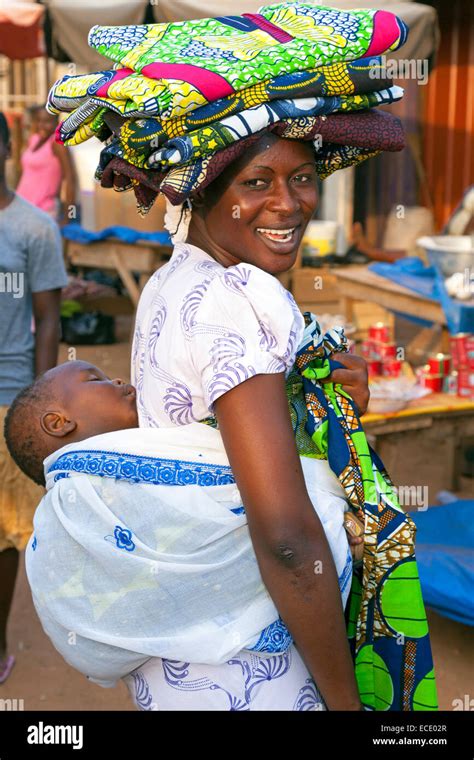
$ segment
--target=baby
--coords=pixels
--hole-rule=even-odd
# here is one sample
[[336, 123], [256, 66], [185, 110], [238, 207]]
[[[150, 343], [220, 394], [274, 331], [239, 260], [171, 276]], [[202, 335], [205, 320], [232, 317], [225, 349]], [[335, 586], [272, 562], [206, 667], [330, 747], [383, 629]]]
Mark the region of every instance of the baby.
[[11, 455], [21, 470], [37, 484], [45, 485], [43, 459], [67, 444], [77, 442], [99, 434], [138, 427], [138, 419], [135, 388], [119, 379], [111, 380], [98, 368], [84, 361], [68, 361], [46, 372], [33, 383], [19, 393], [10, 406], [5, 422], [5, 439]]
[[[81, 441], [100, 434], [139, 427], [136, 403], [136, 392], [134, 387], [118, 378], [111, 380], [98, 367], [80, 360], [64, 363], [48, 371], [17, 395], [10, 408], [5, 421], [5, 437], [10, 454], [21, 470], [37, 484], [45, 485], [43, 463], [44, 459], [67, 444]], [[362, 525], [352, 513], [346, 511], [345, 523], [353, 558], [358, 561], [362, 558], [363, 548]]]
[[[152, 657], [219, 664], [242, 650], [284, 652], [292, 640], [261, 579], [242, 504], [219, 431], [201, 423], [171, 428], [139, 428], [134, 387], [118, 379], [110, 380], [100, 369], [82, 361], [71, 361], [49, 370], [16, 397], [5, 420], [5, 436], [11, 455], [25, 474], [48, 489], [34, 515], [34, 532], [25, 551], [26, 569], [36, 611], [54, 646], [71, 665], [102, 686], [110, 686]], [[344, 514], [349, 514], [344, 492], [335, 475], [318, 467], [319, 461], [301, 458], [310, 498], [323, 526], [334, 559], [344, 608], [350, 591], [352, 563], [350, 547], [358, 548], [362, 538], [348, 538], [344, 528]]]

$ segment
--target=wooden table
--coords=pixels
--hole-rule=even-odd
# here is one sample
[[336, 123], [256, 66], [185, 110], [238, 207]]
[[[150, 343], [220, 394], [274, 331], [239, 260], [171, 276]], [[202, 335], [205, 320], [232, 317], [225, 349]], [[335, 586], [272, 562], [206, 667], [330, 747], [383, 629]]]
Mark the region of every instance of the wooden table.
[[444, 489], [457, 490], [459, 482], [459, 468], [462, 450], [470, 441], [474, 446], [474, 401], [438, 392], [410, 402], [407, 408], [395, 413], [383, 414], [374, 414], [368, 413], [363, 416], [362, 422], [370, 442], [382, 459], [396, 485], [407, 488], [414, 487], [429, 487], [428, 498], [430, 504], [434, 503], [437, 491]]
[[349, 320], [351, 319], [354, 301], [362, 300], [376, 303], [387, 309], [427, 320], [439, 325], [446, 326], [446, 319], [443, 310], [439, 302], [423, 296], [371, 271], [365, 265], [336, 269], [332, 270], [336, 276], [341, 306]]
[[[138, 303], [142, 289], [152, 274], [169, 259], [172, 252], [172, 246], [140, 241], [134, 244], [125, 243], [113, 238], [102, 241], [85, 244], [73, 241], [66, 241], [65, 259], [72, 265], [82, 267], [89, 267], [115, 270], [122, 280], [135, 307]], [[140, 275], [138, 284], [133, 275], [134, 271]]]
[[355, 303], [360, 301], [376, 304], [392, 312], [425, 320], [433, 323], [431, 327], [420, 327], [415, 338], [409, 341], [406, 347], [406, 355], [418, 364], [422, 358], [435, 351], [449, 352], [449, 335], [445, 315], [440, 303], [433, 299], [425, 297], [369, 270], [367, 265], [334, 269], [337, 280], [341, 313], [345, 314], [348, 321], [353, 321]]

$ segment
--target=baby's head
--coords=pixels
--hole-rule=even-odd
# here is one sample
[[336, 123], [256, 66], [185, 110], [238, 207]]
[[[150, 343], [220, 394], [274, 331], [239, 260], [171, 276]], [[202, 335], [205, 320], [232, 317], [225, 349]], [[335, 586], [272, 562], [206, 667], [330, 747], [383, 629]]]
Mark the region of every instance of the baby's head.
[[5, 421], [4, 433], [8, 449], [15, 462], [24, 473], [38, 484], [44, 485], [43, 460], [49, 455], [67, 444], [83, 440], [92, 436], [112, 431], [138, 427], [135, 388], [119, 379], [110, 380], [100, 369], [84, 361], [69, 361], [46, 372], [19, 393], [10, 406]]

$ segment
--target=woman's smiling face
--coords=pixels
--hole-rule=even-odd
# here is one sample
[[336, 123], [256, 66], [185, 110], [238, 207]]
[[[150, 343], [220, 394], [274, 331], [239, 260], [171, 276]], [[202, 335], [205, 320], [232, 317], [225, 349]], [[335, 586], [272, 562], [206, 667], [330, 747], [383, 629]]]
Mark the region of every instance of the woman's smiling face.
[[318, 197], [313, 142], [284, 139], [270, 133], [252, 146], [251, 150], [227, 168], [210, 186], [196, 196], [193, 202], [193, 213], [186, 241], [203, 249], [226, 267], [243, 262], [250, 263], [272, 274], [284, 272], [294, 264], [303, 233], [317, 205]]

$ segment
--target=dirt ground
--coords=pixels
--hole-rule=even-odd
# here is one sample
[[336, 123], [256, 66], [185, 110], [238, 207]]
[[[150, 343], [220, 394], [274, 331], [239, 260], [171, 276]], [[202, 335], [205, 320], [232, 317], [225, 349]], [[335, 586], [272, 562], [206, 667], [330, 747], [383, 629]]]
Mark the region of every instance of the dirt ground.
[[[20, 567], [9, 625], [10, 652], [16, 656], [16, 664], [9, 679], [0, 686], [0, 699], [23, 699], [24, 710], [135, 710], [125, 686], [121, 681], [114, 689], [106, 689], [93, 684], [65, 663], [45, 635], [34, 610], [24, 570], [24, 558], [22, 553]], [[453, 700], [459, 699], [466, 702], [471, 698], [474, 679], [474, 660], [473, 653], [474, 633], [473, 629], [442, 617], [428, 609], [428, 615], [438, 684], [440, 709], [453, 710]], [[120, 377], [129, 381], [129, 346], [130, 322], [128, 317], [118, 318], [117, 334], [121, 342], [111, 346], [97, 347], [78, 347], [76, 358], [90, 361], [105, 370], [110, 377]], [[61, 344], [60, 361], [67, 360], [67, 347]]]

